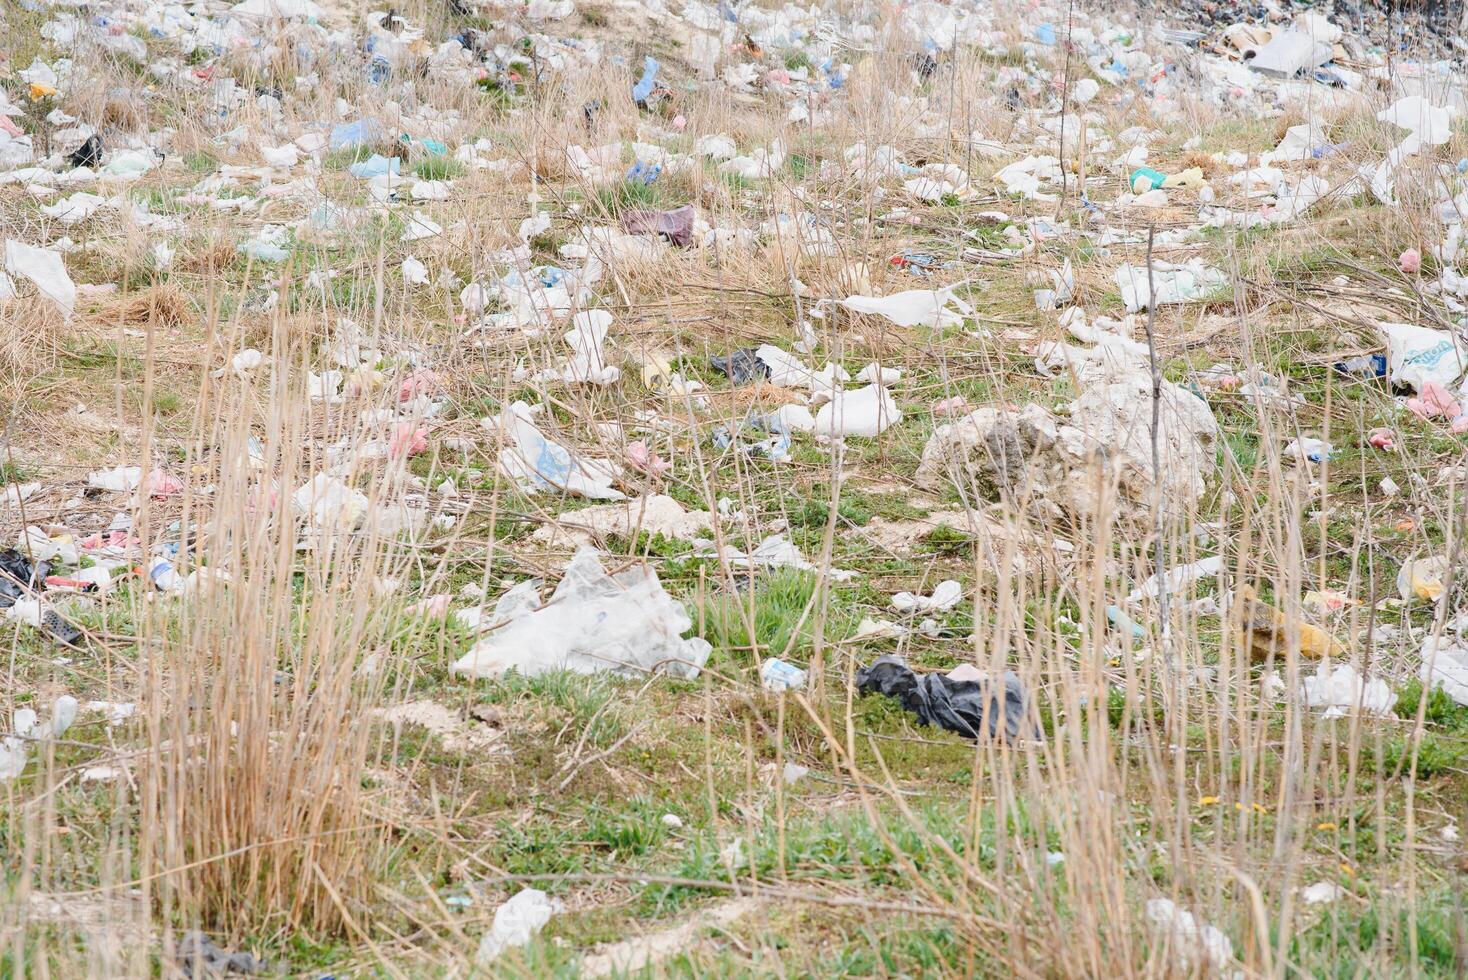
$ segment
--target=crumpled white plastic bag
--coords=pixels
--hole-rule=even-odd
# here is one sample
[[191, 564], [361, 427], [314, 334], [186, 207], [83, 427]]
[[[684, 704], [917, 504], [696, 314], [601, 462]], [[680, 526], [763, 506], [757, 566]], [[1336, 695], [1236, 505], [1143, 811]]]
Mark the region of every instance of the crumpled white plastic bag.
[[1119, 289], [1127, 312], [1135, 313], [1155, 305], [1169, 305], [1199, 301], [1227, 286], [1230, 279], [1222, 271], [1206, 266], [1201, 259], [1194, 259], [1181, 264], [1153, 260], [1150, 285], [1147, 266], [1122, 265], [1112, 276]]
[[1166, 934], [1170, 941], [1175, 959], [1184, 971], [1190, 971], [1197, 967], [1210, 968], [1221, 971], [1233, 960], [1233, 948], [1230, 938], [1219, 929], [1165, 898], [1155, 898], [1147, 901], [1145, 907], [1147, 920], [1156, 931]]
[[5, 246], [5, 270], [9, 275], [24, 278], [32, 282], [41, 293], [57, 305], [68, 319], [72, 315], [76, 298], [76, 287], [66, 270], [62, 256], [58, 251], [36, 247], [9, 238]]
[[526, 888], [512, 897], [497, 909], [490, 931], [483, 936], [477, 954], [477, 961], [482, 966], [487, 965], [508, 949], [528, 945], [555, 914], [564, 910], [564, 904], [538, 889]]
[[1435, 381], [1446, 387], [1452, 386], [1463, 373], [1465, 365], [1464, 352], [1458, 350], [1453, 337], [1448, 331], [1395, 322], [1384, 322], [1377, 325], [1386, 338], [1388, 347], [1389, 379], [1395, 386], [1408, 386], [1419, 392], [1426, 381]]
[[[837, 302], [852, 311], [883, 316], [900, 326], [908, 327], [920, 325], [937, 328], [961, 324], [965, 316], [973, 315], [973, 307], [954, 295], [954, 290], [964, 284], [956, 283], [939, 289], [925, 290], [908, 290], [881, 297], [853, 295]], [[948, 308], [950, 304], [958, 309], [957, 314]]]
[[[593, 499], [624, 500], [626, 495], [610, 486], [614, 475], [598, 462], [574, 455], [569, 450], [545, 436], [532, 422], [529, 406], [518, 401], [504, 409], [498, 421], [509, 445], [499, 454], [499, 466], [507, 476], [531, 487], [554, 487]], [[496, 420], [486, 419], [482, 423], [491, 428]]]
[[1468, 646], [1460, 640], [1444, 637], [1428, 637], [1421, 648], [1419, 656], [1422, 662], [1420, 673], [1423, 683], [1429, 687], [1440, 687], [1458, 704], [1468, 706]]
[[1397, 699], [1396, 695], [1385, 681], [1374, 678], [1364, 678], [1348, 663], [1333, 668], [1327, 663], [1321, 665], [1314, 676], [1304, 676], [1301, 697], [1309, 707], [1325, 708], [1322, 717], [1327, 719], [1347, 716], [1358, 709], [1367, 715], [1390, 716]]
[[562, 669], [584, 674], [611, 671], [636, 675], [655, 670], [683, 678], [695, 677], [707, 659], [711, 648], [701, 637], [681, 638], [694, 625], [684, 605], [668, 594], [651, 568], [635, 567], [615, 576], [607, 575], [594, 548], [584, 547], [576, 553], [548, 603], [484, 637], [452, 666], [455, 673], [494, 679], [512, 668], [527, 677]]
[[888, 390], [880, 385], [873, 384], [854, 391], [837, 391], [831, 401], [821, 407], [816, 414], [814, 432], [818, 438], [874, 437], [903, 418], [902, 413]]

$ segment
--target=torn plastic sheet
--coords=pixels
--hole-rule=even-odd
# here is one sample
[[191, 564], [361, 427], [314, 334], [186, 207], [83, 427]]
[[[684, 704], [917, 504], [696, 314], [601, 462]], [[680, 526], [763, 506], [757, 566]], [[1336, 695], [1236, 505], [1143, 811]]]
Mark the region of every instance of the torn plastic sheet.
[[1194, 302], [1204, 299], [1228, 286], [1229, 278], [1224, 272], [1207, 266], [1199, 259], [1195, 258], [1181, 264], [1153, 260], [1150, 285], [1147, 266], [1123, 265], [1113, 275], [1127, 312], [1135, 313], [1154, 305], [1168, 305]]
[[42, 294], [60, 308], [64, 316], [69, 319], [74, 309], [77, 290], [65, 267], [62, 256], [58, 251], [36, 247], [9, 238], [5, 243], [4, 269], [9, 275], [26, 279], [33, 283]]
[[535, 888], [525, 888], [513, 896], [496, 910], [490, 930], [481, 939], [476, 958], [481, 967], [497, 959], [505, 950], [528, 945], [555, 914], [564, 910], [564, 903]]
[[675, 209], [662, 211], [644, 210], [634, 210], [623, 213], [621, 220], [623, 228], [628, 234], [661, 236], [676, 246], [685, 247], [691, 243], [696, 212], [692, 205], [685, 205]]
[[834, 439], [848, 437], [875, 437], [891, 425], [901, 421], [902, 413], [888, 390], [875, 383], [851, 392], [837, 391], [831, 400], [819, 409], [815, 418], [815, 433], [818, 438]]
[[[521, 400], [504, 409], [497, 424], [509, 444], [499, 453], [499, 464], [505, 475], [532, 488], [553, 487], [594, 499], [611, 500], [624, 500], [627, 496], [611, 486], [614, 476], [602, 463], [573, 455], [569, 450], [546, 437], [533, 423], [529, 406]], [[484, 420], [489, 428], [496, 424], [493, 420]]]
[[528, 677], [559, 669], [588, 674], [609, 671], [637, 675], [656, 670], [681, 678], [695, 677], [708, 658], [711, 646], [699, 637], [681, 638], [694, 625], [685, 607], [664, 590], [654, 570], [640, 565], [612, 577], [604, 569], [594, 548], [586, 547], [577, 551], [547, 605], [526, 613], [481, 639], [452, 668], [457, 673], [486, 678], [498, 677], [512, 669]]
[[1301, 31], [1290, 29], [1278, 33], [1247, 62], [1251, 69], [1274, 77], [1293, 78], [1303, 69], [1319, 67], [1332, 59], [1332, 46]]
[[[920, 325], [939, 328], [961, 324], [965, 317], [973, 314], [974, 308], [953, 294], [956, 289], [966, 284], [961, 282], [935, 290], [908, 290], [882, 297], [853, 295], [837, 302], [855, 312], [882, 316], [901, 326], [908, 327]], [[948, 309], [950, 304], [959, 312]]]
[[[797, 547], [783, 534], [776, 534], [766, 538], [754, 549], [746, 554], [725, 546], [721, 551], [712, 541], [704, 540], [695, 542], [695, 554], [707, 557], [716, 557], [734, 567], [790, 568], [817, 573], [819, 568], [804, 557]], [[856, 576], [855, 571], [832, 568], [827, 573], [833, 581], [847, 581]]]
[[576, 353], [562, 367], [545, 371], [540, 374], [540, 379], [573, 383], [585, 383], [602, 386], [616, 382], [621, 376], [620, 368], [606, 364], [603, 348], [607, 334], [613, 321], [613, 315], [605, 310], [598, 309], [579, 312], [572, 317], [572, 328], [563, 338]]
[[1309, 707], [1324, 708], [1321, 718], [1344, 717], [1359, 710], [1370, 715], [1391, 716], [1397, 697], [1388, 684], [1380, 679], [1363, 677], [1349, 663], [1333, 667], [1328, 663], [1322, 663], [1314, 676], [1303, 677], [1301, 698]]
[[1184, 971], [1214, 971], [1223, 976], [1233, 976], [1225, 969], [1233, 960], [1233, 946], [1228, 936], [1217, 928], [1176, 905], [1171, 899], [1155, 898], [1147, 901], [1145, 907], [1147, 920], [1155, 930], [1165, 934], [1178, 965]]
[[898, 657], [887, 655], [856, 671], [855, 680], [861, 694], [876, 693], [895, 698], [924, 725], [935, 725], [968, 738], [1001, 738], [1008, 740], [1031, 738], [1036, 734], [1030, 714], [1028, 696], [1018, 674], [1006, 670], [1000, 685], [985, 677], [978, 679], [961, 679], [938, 673], [917, 674]]
[[[1186, 586], [1190, 586], [1199, 579], [1207, 577], [1216, 577], [1224, 571], [1225, 561], [1224, 556], [1212, 556], [1193, 563], [1168, 569], [1166, 573], [1167, 590], [1169, 594], [1174, 596]], [[1155, 598], [1160, 595], [1162, 579], [1157, 574], [1153, 574], [1140, 586], [1129, 593], [1126, 599], [1127, 605], [1135, 605], [1144, 598]]]
[[1418, 654], [1421, 660], [1420, 677], [1427, 687], [1441, 687], [1450, 698], [1460, 705], [1468, 706], [1468, 647], [1462, 640], [1445, 637], [1428, 637]]

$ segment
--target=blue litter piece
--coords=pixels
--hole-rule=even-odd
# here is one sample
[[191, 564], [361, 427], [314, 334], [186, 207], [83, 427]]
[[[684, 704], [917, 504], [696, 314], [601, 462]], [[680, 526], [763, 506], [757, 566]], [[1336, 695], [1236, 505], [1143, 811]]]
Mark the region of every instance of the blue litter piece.
[[1372, 354], [1348, 359], [1334, 364], [1334, 369], [1341, 374], [1370, 378], [1379, 378], [1386, 377], [1388, 372], [1388, 360], [1386, 354]]
[[1056, 31], [1054, 25], [1048, 22], [1045, 22], [1038, 25], [1035, 29], [1035, 37], [1042, 44], [1049, 46], [1057, 43]]
[[352, 164], [349, 168], [350, 175], [363, 179], [368, 179], [390, 173], [397, 176], [400, 172], [401, 161], [398, 157], [388, 158], [376, 153], [366, 160]]
[[335, 125], [331, 131], [329, 143], [330, 150], [340, 150], [373, 143], [382, 140], [382, 129], [375, 121], [368, 119]]
[[1132, 638], [1143, 638], [1147, 635], [1145, 629], [1134, 621], [1131, 617], [1118, 606], [1114, 605], [1108, 605], [1105, 610], [1108, 621], [1121, 630], [1130, 632]]
[[639, 160], [626, 172], [625, 179], [630, 182], [640, 182], [645, 185], [650, 185], [656, 181], [662, 172], [661, 165], [648, 165]]
[[631, 92], [635, 103], [643, 103], [649, 98], [656, 83], [656, 78], [660, 68], [659, 62], [651, 56], [647, 56], [644, 61], [643, 73], [639, 81], [634, 86]]

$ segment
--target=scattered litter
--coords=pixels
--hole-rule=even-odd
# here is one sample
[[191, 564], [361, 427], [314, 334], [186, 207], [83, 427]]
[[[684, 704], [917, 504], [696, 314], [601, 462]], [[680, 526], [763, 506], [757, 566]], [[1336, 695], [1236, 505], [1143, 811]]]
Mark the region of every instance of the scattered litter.
[[873, 384], [851, 392], [838, 392], [816, 412], [814, 432], [818, 437], [833, 439], [848, 437], [874, 437], [903, 418], [902, 414], [888, 390], [880, 385]]
[[1146, 266], [1123, 265], [1116, 270], [1113, 278], [1121, 292], [1122, 301], [1128, 313], [1135, 313], [1155, 305], [1169, 305], [1198, 302], [1217, 294], [1229, 286], [1231, 279], [1222, 271], [1208, 267], [1198, 258], [1179, 264], [1156, 260], [1152, 264], [1151, 282]]
[[709, 359], [710, 367], [729, 378], [731, 382], [737, 385], [743, 385], [759, 378], [769, 378], [770, 368], [758, 358], [756, 349], [748, 348], [735, 351], [727, 356], [714, 356]]
[[1418, 654], [1421, 661], [1420, 677], [1428, 687], [1439, 687], [1458, 704], [1468, 706], [1468, 645], [1458, 639], [1428, 636]]
[[671, 540], [692, 541], [704, 535], [712, 534], [712, 520], [708, 511], [689, 510], [671, 496], [654, 494], [618, 502], [568, 511], [532, 533], [531, 540], [537, 543], [563, 547], [569, 544], [583, 546], [598, 538], [604, 540], [608, 536], [630, 538], [641, 532], [651, 535], [660, 535]]
[[[956, 296], [954, 291], [966, 284], [958, 283], [934, 290], [911, 290], [880, 297], [852, 295], [838, 302], [854, 312], [882, 316], [903, 327], [926, 326], [937, 329], [961, 324], [965, 317], [973, 315], [973, 307]], [[950, 305], [956, 308], [957, 312], [949, 309]]]
[[1396, 580], [1397, 589], [1402, 599], [1410, 601], [1415, 600], [1437, 602], [1444, 594], [1445, 588], [1444, 579], [1449, 570], [1449, 562], [1446, 554], [1405, 562], [1399, 570]]
[[909, 592], [899, 592], [892, 597], [891, 604], [895, 610], [903, 613], [926, 612], [946, 612], [955, 607], [962, 598], [962, 585], [954, 580], [945, 580], [935, 587], [931, 596], [916, 595]]
[[1388, 343], [1389, 378], [1392, 384], [1420, 391], [1427, 382], [1434, 381], [1445, 387], [1454, 384], [1464, 372], [1464, 359], [1452, 335], [1447, 331], [1401, 323], [1384, 322], [1378, 325]]
[[1322, 881], [1308, 886], [1301, 890], [1302, 900], [1308, 905], [1327, 904], [1335, 901], [1345, 893], [1337, 884], [1327, 881]]
[[654, 235], [667, 239], [671, 244], [686, 248], [693, 240], [695, 209], [689, 204], [676, 209], [664, 211], [631, 210], [624, 213], [621, 220], [624, 230], [630, 234]]
[[11, 276], [23, 278], [33, 283], [42, 295], [54, 303], [62, 312], [65, 317], [70, 318], [76, 303], [77, 289], [67, 271], [61, 254], [57, 250], [40, 248], [11, 239], [5, 243], [5, 271]]
[[530, 488], [556, 488], [594, 499], [623, 500], [627, 496], [611, 486], [614, 475], [604, 464], [574, 455], [563, 446], [547, 438], [534, 424], [530, 407], [518, 400], [505, 408], [497, 420], [483, 419], [486, 428], [499, 431], [508, 444], [498, 456], [501, 471]]

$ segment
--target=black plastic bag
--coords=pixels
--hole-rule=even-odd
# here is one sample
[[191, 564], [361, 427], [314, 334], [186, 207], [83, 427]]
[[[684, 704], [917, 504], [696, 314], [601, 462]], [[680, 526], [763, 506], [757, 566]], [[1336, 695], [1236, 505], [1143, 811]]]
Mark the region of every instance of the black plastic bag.
[[973, 739], [1001, 737], [1010, 740], [1037, 737], [1029, 714], [1028, 697], [1018, 676], [1009, 670], [1004, 673], [1002, 688], [990, 680], [956, 680], [940, 673], [917, 674], [899, 658], [888, 655], [857, 671], [856, 682], [861, 694], [878, 693], [898, 699], [904, 708], [917, 716], [921, 724], [938, 726]]
[[769, 368], [756, 354], [756, 348], [747, 348], [734, 351], [726, 357], [712, 356], [709, 361], [711, 368], [727, 376], [736, 385], [746, 384], [758, 378], [768, 378], [770, 373]]
[[103, 145], [99, 135], [93, 134], [76, 150], [67, 156], [67, 162], [73, 167], [94, 169], [100, 166], [103, 158]]
[[0, 608], [8, 608], [30, 591], [38, 591], [43, 585], [44, 579], [49, 573], [49, 565], [45, 562], [32, 563], [22, 552], [14, 549], [0, 550]]

